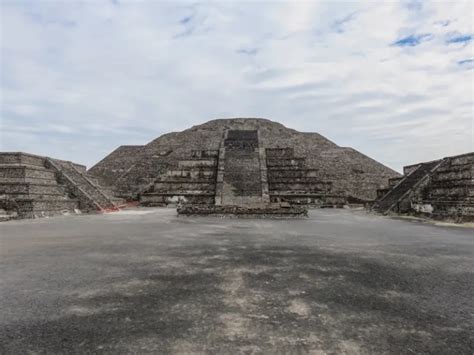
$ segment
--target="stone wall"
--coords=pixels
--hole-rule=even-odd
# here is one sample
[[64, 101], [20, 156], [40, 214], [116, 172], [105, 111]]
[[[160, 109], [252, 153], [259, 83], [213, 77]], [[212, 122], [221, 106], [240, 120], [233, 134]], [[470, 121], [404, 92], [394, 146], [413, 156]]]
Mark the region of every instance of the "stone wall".
[[300, 157], [294, 157], [294, 148], [266, 148], [266, 156], [268, 176], [268, 183], [270, 198], [272, 202], [278, 202], [283, 201], [295, 204], [320, 207], [325, 206], [341, 206], [347, 203], [344, 192], [335, 190], [331, 181], [325, 180], [319, 170], [315, 169], [308, 169], [306, 166], [306, 158]]
[[186, 203], [210, 205], [214, 204], [214, 199], [216, 186], [217, 168], [217, 151], [206, 150], [200, 151], [193, 150], [187, 159], [174, 162], [173, 167], [169, 166], [169, 168], [161, 173], [139, 193], [139, 199], [141, 204], [145, 206], [161, 206], [165, 205]]

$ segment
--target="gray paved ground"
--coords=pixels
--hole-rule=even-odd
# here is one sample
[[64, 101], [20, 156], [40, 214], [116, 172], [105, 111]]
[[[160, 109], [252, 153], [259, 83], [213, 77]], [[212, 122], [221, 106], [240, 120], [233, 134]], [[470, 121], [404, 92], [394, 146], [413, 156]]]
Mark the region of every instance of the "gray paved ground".
[[94, 353], [98, 352], [119, 353], [276, 353], [469, 354], [473, 353], [474, 280], [473, 275], [474, 237], [472, 229], [442, 227], [365, 215], [363, 211], [329, 210], [313, 211], [308, 220], [236, 220], [205, 218], [176, 218], [173, 210], [151, 210], [104, 215], [66, 217], [38, 220], [6, 222], [0, 225], [1, 267], [0, 333], [1, 353]]

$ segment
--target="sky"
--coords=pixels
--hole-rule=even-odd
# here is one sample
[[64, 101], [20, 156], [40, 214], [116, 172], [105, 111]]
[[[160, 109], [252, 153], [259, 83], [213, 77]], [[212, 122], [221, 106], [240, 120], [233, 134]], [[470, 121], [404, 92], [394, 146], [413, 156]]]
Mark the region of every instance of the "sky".
[[352, 147], [398, 171], [405, 165], [473, 151], [474, 83], [474, 58], [473, 3], [469, 1], [368, 1], [364, 2], [330, 1], [292, 2], [276, 1], [140, 1], [110, 0], [68, 1], [52, 0], [44, 1], [0, 0], [1, 20], [0, 95], [0, 151], [21, 151], [64, 159], [91, 166], [120, 145], [145, 144], [164, 133], [183, 130], [212, 119], [231, 117], [261, 117], [273, 120], [300, 131], [317, 132], [341, 146]]

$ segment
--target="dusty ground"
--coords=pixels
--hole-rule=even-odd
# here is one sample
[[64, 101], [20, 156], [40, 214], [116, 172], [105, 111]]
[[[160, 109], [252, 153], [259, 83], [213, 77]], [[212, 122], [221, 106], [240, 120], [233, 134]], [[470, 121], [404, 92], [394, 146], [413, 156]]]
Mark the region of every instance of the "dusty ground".
[[103, 215], [66, 217], [38, 220], [6, 222], [0, 225], [1, 267], [0, 352], [15, 354], [30, 352], [49, 353], [147, 353], [267, 353], [410, 354], [421, 353], [444, 354], [472, 354], [474, 343], [474, 234], [472, 229], [437, 226], [367, 215], [363, 211], [331, 210], [312, 211], [307, 220], [236, 220], [205, 218], [177, 218], [173, 210], [152, 209]]

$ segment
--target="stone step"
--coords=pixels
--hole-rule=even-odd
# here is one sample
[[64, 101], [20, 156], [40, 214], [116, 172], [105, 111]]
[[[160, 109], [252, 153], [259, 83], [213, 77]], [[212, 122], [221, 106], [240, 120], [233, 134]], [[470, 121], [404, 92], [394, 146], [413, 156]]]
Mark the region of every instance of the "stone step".
[[181, 168], [190, 168], [194, 169], [199, 168], [213, 168], [217, 167], [217, 160], [215, 159], [196, 159], [192, 160], [180, 160], [178, 163], [178, 167]]
[[295, 167], [304, 168], [305, 164], [305, 158], [291, 158], [289, 159], [267, 159], [266, 164], [267, 162], [267, 167], [270, 169], [274, 167]]
[[435, 182], [449, 182], [453, 181], [453, 182], [461, 180], [465, 180], [470, 183], [471, 179], [471, 174], [472, 174], [470, 170], [464, 170], [460, 172], [458, 172], [448, 171], [440, 173], [437, 171], [432, 177], [432, 181]]
[[341, 207], [346, 204], [346, 199], [344, 196], [322, 195], [309, 195], [311, 196], [300, 194], [302, 195], [270, 195], [271, 202], [285, 201], [293, 204], [306, 206], [319, 207]]
[[201, 183], [191, 182], [182, 183], [162, 182], [155, 182], [153, 189], [154, 191], [165, 190], [215, 190], [215, 182], [211, 182], [206, 182]]
[[87, 200], [87, 205], [94, 206], [99, 209], [115, 209], [116, 206], [109, 196], [102, 191], [99, 186], [95, 185], [93, 181], [91, 181], [85, 172], [77, 168], [70, 162], [50, 159], [49, 161], [51, 168], [57, 170], [62, 176], [64, 183], [68, 184], [71, 189], [73, 189], [72, 193], [76, 194], [79, 199]]
[[451, 180], [453, 181], [443, 182], [433, 182], [432, 180], [430, 187], [433, 189], [438, 190], [451, 189], [453, 188], [466, 189], [472, 188], [474, 184], [468, 180], [461, 180], [457, 181], [455, 180]]
[[201, 170], [195, 171], [187, 170], [189, 171], [176, 170], [168, 171], [167, 174], [160, 175], [157, 179], [162, 181], [171, 180], [175, 180], [180, 181], [178, 180], [187, 181], [188, 179], [199, 180], [210, 180], [215, 179], [217, 175], [217, 169], [213, 169], [211, 170]]
[[15, 177], [17, 178], [0, 178], [0, 184], [23, 184], [23, 183], [39, 185], [51, 185], [58, 184], [57, 180], [54, 178], [55, 179], [49, 178], [39, 178], [29, 177], [21, 178]]
[[44, 184], [22, 183], [15, 183], [10, 182], [8, 183], [0, 183], [0, 194], [60, 194], [65, 195], [65, 187], [60, 185], [59, 186], [55, 180], [53, 184]]
[[147, 206], [163, 206], [173, 204], [185, 203], [196, 204], [209, 205], [214, 204], [214, 194], [187, 195], [155, 194], [145, 194], [140, 196], [140, 205]]
[[[237, 205], [242, 206], [259, 203], [263, 203], [264, 193], [268, 200], [268, 193], [262, 189], [262, 181], [263, 171], [266, 175], [265, 155], [263, 150], [259, 149], [258, 138], [258, 132], [255, 130], [228, 130], [224, 142], [224, 148], [222, 157], [223, 161], [219, 163], [223, 170], [222, 187], [219, 191], [220, 199], [219, 204], [226, 205]], [[262, 170], [261, 159], [265, 170]]]
[[295, 179], [287, 178], [275, 178], [273, 177], [268, 179], [268, 183], [271, 184], [280, 184], [287, 185], [298, 184], [306, 186], [307, 185], [319, 185], [324, 186], [322, 185], [331, 186], [333, 183], [330, 181], [326, 181], [319, 178], [312, 178], [314, 177], [306, 178], [293, 178]]
[[298, 182], [290, 183], [281, 183], [269, 182], [268, 186], [270, 191], [290, 191], [294, 190], [317, 191], [329, 191], [332, 187], [332, 183], [326, 183], [322, 182], [314, 183], [302, 183]]
[[273, 158], [278, 159], [282, 159], [286, 158], [290, 159], [294, 157], [294, 149], [292, 148], [266, 148], [265, 150], [267, 159], [271, 159]]
[[309, 192], [306, 190], [295, 190], [291, 191], [287, 190], [288, 191], [269, 191], [270, 196], [307, 196], [312, 197], [333, 196], [343, 196], [336, 193], [332, 192], [319, 191]]
[[191, 153], [191, 157], [194, 159], [203, 159], [214, 158], [214, 159], [218, 157], [219, 151], [217, 150], [192, 150]]
[[472, 163], [463, 163], [465, 164], [460, 164], [456, 165], [452, 164], [447, 164], [437, 169], [437, 174], [448, 172], [462, 172], [468, 170], [469, 172], [472, 168]]
[[304, 169], [294, 168], [281, 168], [283, 169], [277, 168], [279, 169], [268, 169], [267, 171], [269, 180], [280, 179], [292, 179], [299, 178], [318, 177], [315, 172]]
[[0, 179], [15, 179], [29, 178], [46, 179], [55, 180], [56, 177], [54, 172], [47, 169], [43, 167], [35, 166], [6, 165], [0, 165]]
[[0, 155], [0, 166], [7, 165], [24, 165], [31, 166], [44, 167], [44, 157], [36, 156], [31, 154], [16, 152], [18, 153], [6, 153]]
[[18, 205], [20, 215], [26, 212], [33, 211], [37, 212], [44, 211], [55, 211], [62, 210], [73, 211], [78, 208], [78, 203], [76, 200], [68, 199], [61, 199], [41, 200], [23, 199], [19, 199], [15, 201]]
[[65, 199], [67, 196], [63, 193], [53, 193], [49, 194], [45, 193], [9, 193], [4, 195], [8, 196], [10, 198], [17, 200], [52, 200], [56, 199], [61, 200]]
[[176, 195], [191, 196], [214, 196], [214, 191], [207, 191], [209, 192], [191, 190], [187, 191], [183, 190], [184, 191], [177, 191], [176, 193], [172, 191], [154, 192], [147, 192], [140, 195], [143, 196], [172, 196]]
[[197, 184], [215, 184], [216, 179], [217, 175], [215, 173], [215, 175], [207, 177], [201, 177], [195, 178], [197, 179], [187, 176], [189, 177], [182, 177], [178, 178], [174, 177], [160, 176], [155, 180], [155, 183], [159, 183], [180, 184], [184, 184], [188, 183]]
[[468, 195], [470, 190], [468, 186], [464, 186], [459, 186], [437, 187], [432, 187], [429, 192], [429, 196], [431, 197], [440, 196], [463, 196]]
[[432, 162], [421, 164], [414, 170], [402, 180], [380, 200], [377, 203], [377, 207], [378, 211], [382, 213], [386, 213], [407, 193], [417, 184], [429, 174], [436, 166], [440, 164], [439, 160]]
[[21, 213], [20, 218], [36, 218], [53, 217], [57, 216], [68, 215], [81, 214], [81, 211], [78, 209], [71, 210], [69, 209], [53, 209], [49, 210], [37, 210], [25, 211]]

